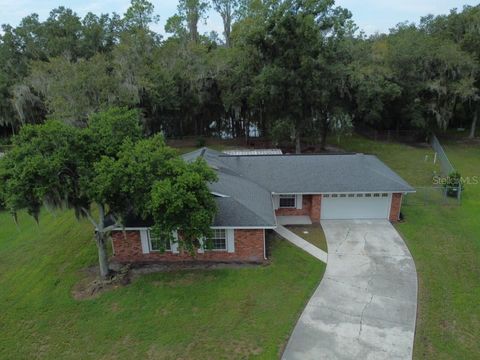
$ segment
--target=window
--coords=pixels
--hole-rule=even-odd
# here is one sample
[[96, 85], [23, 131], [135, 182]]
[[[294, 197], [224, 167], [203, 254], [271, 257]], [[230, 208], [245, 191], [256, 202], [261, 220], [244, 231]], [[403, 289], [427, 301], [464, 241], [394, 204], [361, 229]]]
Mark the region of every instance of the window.
[[333, 194], [331, 195], [333, 199], [334, 198], [338, 197], [338, 194]]
[[382, 197], [388, 197], [388, 193], [382, 193]]
[[346, 194], [340, 194], [340, 197], [346, 197]]
[[226, 231], [225, 229], [213, 229], [213, 236], [208, 240], [210, 241], [212, 246], [212, 250], [227, 250]]
[[150, 245], [150, 251], [161, 251], [162, 249], [165, 251], [171, 251], [171, 246], [170, 239], [163, 239], [160, 237], [158, 237], [151, 233], [150, 229], [148, 232], [148, 236]]
[[363, 194], [356, 194], [357, 197], [363, 197]]
[[375, 197], [380, 197], [380, 194], [376, 193], [372, 195]]
[[367, 193], [366, 192], [365, 197], [371, 197], [372, 195], [373, 194]]
[[295, 208], [296, 206], [296, 196], [294, 195], [280, 195], [279, 200], [279, 207], [282, 208]]
[[323, 194], [324, 199], [325, 198], [327, 198], [331, 195], [327, 194]]

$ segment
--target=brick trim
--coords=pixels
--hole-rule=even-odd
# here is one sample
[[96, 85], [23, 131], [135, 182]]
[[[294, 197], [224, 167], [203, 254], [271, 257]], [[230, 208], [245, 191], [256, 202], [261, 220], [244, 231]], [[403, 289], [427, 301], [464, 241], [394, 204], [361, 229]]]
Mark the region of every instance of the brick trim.
[[396, 222], [400, 220], [400, 215], [402, 199], [403, 194], [401, 193], [392, 193], [390, 211], [389, 216], [389, 220], [393, 222]]
[[234, 262], [253, 262], [257, 263], [265, 261], [264, 256], [264, 229], [234, 229], [235, 252], [229, 253], [226, 251], [206, 251], [203, 253], [197, 253], [194, 257], [187, 253], [182, 253], [176, 254], [169, 252], [162, 253], [158, 252], [152, 252], [147, 254], [143, 254], [141, 244], [140, 231], [136, 230], [125, 231], [125, 235], [122, 231], [113, 231], [111, 236], [114, 254], [113, 260], [123, 263], [167, 262], [183, 261]]
[[312, 200], [311, 204], [310, 217], [312, 221], [312, 223], [319, 223], [321, 218], [321, 206], [322, 196], [321, 194], [319, 195], [312, 195]]
[[312, 196], [310, 195], [303, 195], [302, 198], [302, 209], [290, 208], [279, 208], [275, 210], [275, 215], [278, 216], [299, 216], [310, 215], [311, 204], [312, 200]]

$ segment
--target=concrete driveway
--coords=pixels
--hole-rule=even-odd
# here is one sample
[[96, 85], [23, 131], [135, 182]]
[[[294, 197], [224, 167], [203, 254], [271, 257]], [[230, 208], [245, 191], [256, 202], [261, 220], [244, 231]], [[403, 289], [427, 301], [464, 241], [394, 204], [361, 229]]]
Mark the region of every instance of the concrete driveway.
[[417, 278], [414, 262], [403, 240], [388, 221], [362, 220], [330, 220], [322, 222], [328, 245], [328, 257], [327, 268], [322, 281], [307, 305], [298, 322], [283, 354], [284, 359], [411, 359], [413, 345], [416, 315], [417, 293]]

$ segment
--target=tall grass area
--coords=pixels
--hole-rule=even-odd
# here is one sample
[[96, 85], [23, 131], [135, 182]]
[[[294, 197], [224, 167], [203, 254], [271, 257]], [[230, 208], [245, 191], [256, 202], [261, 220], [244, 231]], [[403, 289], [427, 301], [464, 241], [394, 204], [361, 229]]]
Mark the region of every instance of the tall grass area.
[[272, 265], [246, 268], [168, 272], [142, 276], [129, 285], [115, 289], [90, 300], [76, 301], [71, 296], [72, 288], [82, 276], [82, 269], [96, 264], [96, 250], [92, 237], [92, 229], [89, 223], [76, 221], [71, 210], [54, 215], [43, 212], [39, 226], [24, 213], [20, 214], [18, 228], [7, 213], [0, 212], [0, 359], [149, 359], [261, 358], [270, 359], [278, 357], [300, 313], [322, 276], [325, 265], [276, 237], [272, 239]]
[[[480, 355], [480, 184], [466, 184], [461, 206], [432, 204], [422, 205], [412, 205], [408, 203], [402, 208], [406, 221], [396, 226], [406, 241], [415, 261], [419, 279], [419, 302], [414, 350], [414, 359], [477, 359]], [[349, 150], [367, 152], [376, 154], [414, 186], [422, 186], [431, 183], [431, 177], [434, 167], [424, 161], [427, 154], [431, 161], [433, 153], [429, 149], [413, 147], [401, 144], [376, 142], [354, 136], [343, 140], [341, 146]], [[480, 177], [480, 146], [456, 144], [449, 144], [446, 148], [447, 156], [464, 177]]]

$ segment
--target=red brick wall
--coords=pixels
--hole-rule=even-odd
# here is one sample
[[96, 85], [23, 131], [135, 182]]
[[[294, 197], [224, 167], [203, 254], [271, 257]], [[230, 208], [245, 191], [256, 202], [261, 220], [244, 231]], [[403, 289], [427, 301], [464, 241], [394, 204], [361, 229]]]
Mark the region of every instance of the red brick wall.
[[321, 214], [321, 205], [322, 195], [312, 195], [311, 198], [312, 198], [311, 203], [310, 217], [313, 223], [318, 223], [320, 222]]
[[402, 193], [393, 193], [392, 196], [390, 213], [389, 220], [395, 222], [399, 220], [400, 216], [401, 205], [402, 199]]
[[321, 195], [302, 195], [302, 209], [290, 208], [280, 208], [275, 210], [276, 216], [305, 216], [305, 215], [310, 217], [313, 223], [320, 223], [321, 201]]
[[302, 198], [302, 209], [290, 208], [279, 208], [275, 210], [276, 217], [277, 216], [302, 216], [306, 215], [310, 216], [311, 207], [312, 199], [311, 195], [303, 195]]
[[142, 249], [139, 231], [126, 231], [126, 237], [122, 231], [116, 231], [112, 232], [112, 239], [114, 254], [114, 260], [125, 263], [144, 262], [179, 261], [216, 261], [220, 262], [229, 261], [254, 262], [260, 262], [264, 261], [264, 229], [235, 229], [234, 233], [235, 241], [235, 253], [229, 253], [226, 251], [206, 251], [203, 253], [199, 253], [194, 257], [187, 253], [174, 254], [170, 252], [161, 253], [157, 252], [146, 254], [142, 254]]

